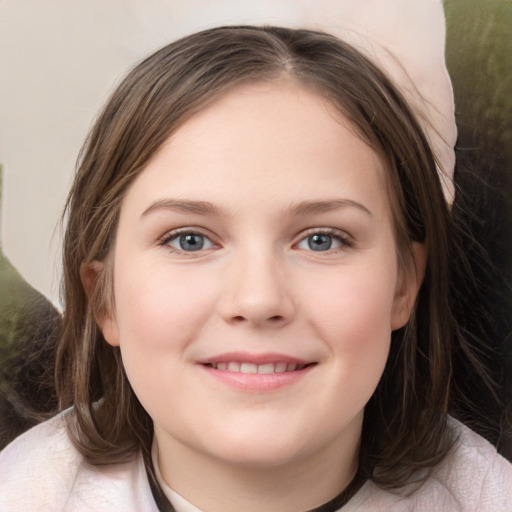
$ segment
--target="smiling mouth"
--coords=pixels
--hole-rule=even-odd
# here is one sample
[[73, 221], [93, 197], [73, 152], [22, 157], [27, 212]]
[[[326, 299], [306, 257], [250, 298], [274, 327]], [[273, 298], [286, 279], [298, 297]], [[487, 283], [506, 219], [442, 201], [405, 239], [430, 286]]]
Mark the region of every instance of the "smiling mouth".
[[206, 363], [205, 366], [218, 370], [223, 371], [247, 374], [267, 374], [285, 373], [299, 371], [317, 363], [311, 363], [303, 364], [280, 362], [274, 363], [256, 364], [248, 362], [238, 362], [234, 361], [230, 362]]

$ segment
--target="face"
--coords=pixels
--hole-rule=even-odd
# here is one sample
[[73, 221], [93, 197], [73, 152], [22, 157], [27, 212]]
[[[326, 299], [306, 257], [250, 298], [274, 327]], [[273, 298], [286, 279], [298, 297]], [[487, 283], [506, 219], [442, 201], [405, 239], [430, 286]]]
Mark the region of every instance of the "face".
[[171, 451], [185, 447], [193, 454], [233, 464], [263, 467], [289, 463], [321, 453], [339, 453], [349, 446], [357, 448], [364, 408], [377, 385], [387, 359], [391, 332], [407, 321], [417, 288], [416, 279], [402, 279], [397, 264], [396, 246], [385, 182], [385, 169], [377, 154], [357, 137], [351, 127], [326, 100], [295, 85], [264, 85], [237, 88], [192, 118], [170, 137], [131, 186], [122, 204], [114, 255], [115, 312], [99, 321], [108, 343], [120, 346], [127, 376], [142, 405], [153, 419], [158, 443]]

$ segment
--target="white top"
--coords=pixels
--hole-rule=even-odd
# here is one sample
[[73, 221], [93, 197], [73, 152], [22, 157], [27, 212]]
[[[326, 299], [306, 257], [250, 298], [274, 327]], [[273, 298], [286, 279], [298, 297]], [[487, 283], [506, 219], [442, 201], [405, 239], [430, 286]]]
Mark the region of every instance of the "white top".
[[[87, 465], [68, 439], [63, 414], [33, 428], [19, 437], [0, 454], [0, 512], [35, 511], [84, 511], [105, 512], [118, 511], [159, 512], [152, 496], [141, 457], [130, 463], [97, 468]], [[346, 512], [433, 512], [512, 512], [512, 465], [497, 453], [492, 445], [460, 423], [452, 421], [460, 440], [456, 446], [421, 488], [409, 496], [402, 496], [381, 490], [368, 481], [342, 510]], [[165, 491], [178, 512], [202, 512], [167, 487]]]

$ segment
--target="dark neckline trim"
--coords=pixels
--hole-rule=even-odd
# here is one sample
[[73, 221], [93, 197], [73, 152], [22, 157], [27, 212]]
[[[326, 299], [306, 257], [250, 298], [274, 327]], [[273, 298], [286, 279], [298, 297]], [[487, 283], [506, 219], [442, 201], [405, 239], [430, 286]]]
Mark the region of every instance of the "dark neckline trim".
[[[348, 486], [337, 496], [328, 502], [316, 508], [309, 511], [310, 512], [337, 512], [340, 508], [344, 507], [366, 482], [366, 478], [358, 473], [356, 474]], [[177, 512], [162, 490], [157, 482], [153, 466], [151, 460], [151, 467], [146, 469], [147, 476], [152, 495], [159, 512]]]
[[153, 467], [149, 468], [146, 467], [146, 471], [149, 485], [151, 490], [152, 495], [159, 512], [177, 512], [173, 506], [170, 502], [167, 497], [162, 490], [156, 479]]
[[336, 512], [347, 504], [357, 493], [368, 480], [358, 472], [346, 488], [334, 498], [328, 502], [316, 508], [309, 511], [310, 512]]

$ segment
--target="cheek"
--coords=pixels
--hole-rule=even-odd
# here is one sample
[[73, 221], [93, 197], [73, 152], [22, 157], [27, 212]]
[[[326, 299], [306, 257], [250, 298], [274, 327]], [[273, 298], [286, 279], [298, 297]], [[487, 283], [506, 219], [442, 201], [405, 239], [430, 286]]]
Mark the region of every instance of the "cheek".
[[310, 325], [327, 345], [338, 375], [343, 377], [354, 391], [358, 390], [368, 399], [379, 380], [387, 359], [391, 336], [391, 322], [396, 279], [393, 271], [376, 273], [371, 266], [348, 272], [340, 272], [338, 276], [326, 276], [325, 280], [317, 279], [314, 293], [308, 294], [307, 307], [309, 311], [308, 318]]
[[336, 332], [340, 334], [339, 341], [342, 342], [343, 334], [350, 333], [350, 337], [344, 338], [348, 344], [352, 338], [357, 344], [369, 342], [384, 335], [387, 339], [391, 332], [391, 324], [396, 284], [396, 272], [384, 269], [377, 273], [370, 265], [355, 269], [351, 268], [343, 269], [337, 274], [330, 274], [323, 276], [316, 276], [314, 289], [304, 296], [307, 303], [306, 307], [312, 312], [311, 316], [312, 322], [316, 318], [318, 327], [328, 333], [330, 338], [337, 338]]
[[180, 398], [173, 392], [180, 384], [177, 379], [187, 367], [187, 348], [197, 337], [206, 322], [215, 301], [212, 297], [212, 290], [203, 279], [191, 279], [186, 272], [170, 272], [168, 266], [152, 265], [133, 259], [130, 264], [118, 265], [115, 272], [116, 317], [118, 323], [120, 347], [124, 367], [129, 381], [135, 393], [145, 409], [154, 417], [161, 411], [165, 411]]
[[[186, 347], [197, 335], [208, 318], [215, 303], [213, 286], [209, 286], [206, 280], [198, 278], [194, 279], [185, 272], [171, 272], [165, 266], [149, 265], [132, 261], [131, 265], [119, 265], [115, 274], [116, 317], [118, 322], [120, 343], [124, 363], [128, 373], [137, 373], [143, 362], [159, 366], [165, 359], [167, 364], [184, 358]], [[175, 354], [174, 358], [164, 358], [170, 354]]]

